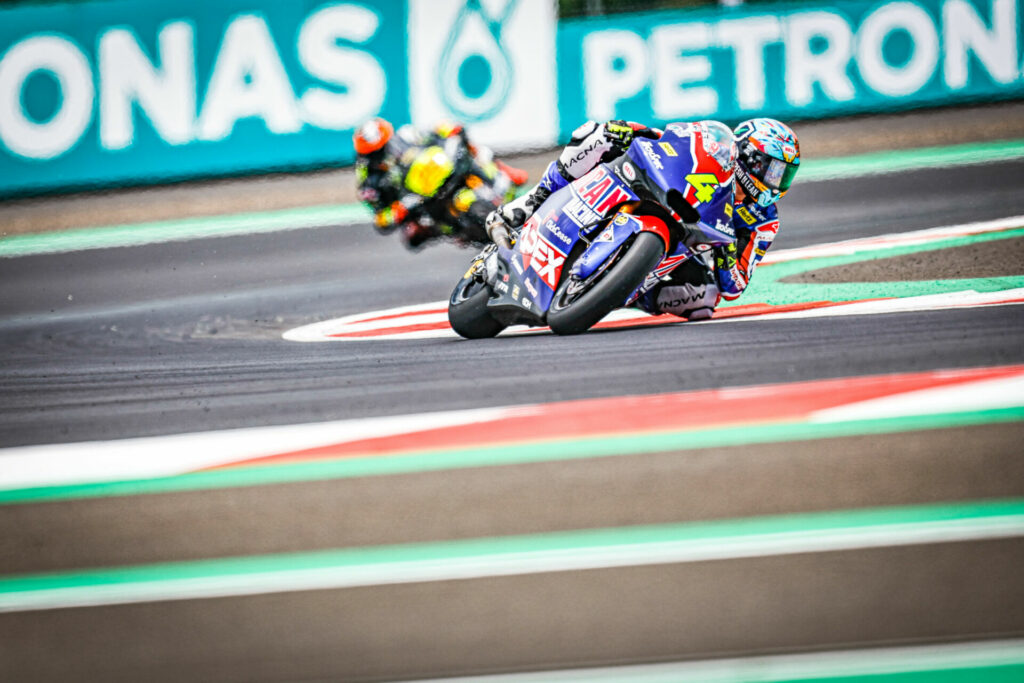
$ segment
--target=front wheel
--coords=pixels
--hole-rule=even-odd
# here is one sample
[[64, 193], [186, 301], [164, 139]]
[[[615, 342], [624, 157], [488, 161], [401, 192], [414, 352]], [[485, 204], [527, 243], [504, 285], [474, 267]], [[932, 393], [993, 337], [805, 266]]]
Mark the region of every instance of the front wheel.
[[489, 286], [470, 276], [461, 280], [454, 289], [449, 300], [448, 317], [452, 329], [462, 337], [470, 339], [490, 338], [495, 336], [506, 327], [493, 318], [487, 308], [491, 293]]
[[595, 273], [583, 281], [570, 275], [559, 285], [547, 315], [547, 323], [555, 334], [578, 334], [584, 332], [622, 304], [664, 257], [665, 245], [661, 237], [653, 233], [640, 232], [625, 252], [606, 268]]

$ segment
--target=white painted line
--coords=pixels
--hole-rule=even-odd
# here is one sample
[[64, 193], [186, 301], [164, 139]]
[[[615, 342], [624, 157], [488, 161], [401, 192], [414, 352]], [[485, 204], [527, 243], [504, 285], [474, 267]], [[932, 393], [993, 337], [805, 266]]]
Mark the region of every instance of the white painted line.
[[80, 585], [0, 593], [0, 612], [17, 612], [149, 602], [204, 599], [414, 583], [465, 580], [506, 576], [741, 559], [874, 548], [1024, 537], [1024, 515], [999, 516], [771, 533], [758, 533], [716, 538], [496, 553], [483, 555], [449, 556], [423, 560], [408, 560], [254, 572], [230, 572], [184, 578], [173, 577], [108, 584]]
[[797, 654], [775, 655], [683, 662], [508, 674], [423, 680], [409, 683], [726, 683], [773, 683], [786, 681], [836, 678], [838, 683], [849, 677], [873, 676], [891, 674], [973, 669], [1024, 664], [1024, 638], [965, 643], [879, 648]]
[[371, 438], [397, 435], [437, 428], [495, 420], [523, 413], [524, 409], [501, 407], [428, 413], [317, 423], [263, 427], [105, 441], [39, 445], [0, 449], [0, 490], [129, 480], [176, 475], [251, 459]]
[[903, 246], [920, 245], [942, 240], [1024, 227], [1024, 214], [990, 221], [979, 222], [870, 237], [769, 252], [762, 261], [762, 265], [766, 265], [801, 259], [854, 254], [880, 250]]
[[723, 318], [697, 322], [696, 324], [718, 324], [738, 322], [762, 322], [791, 319], [867, 315], [952, 309], [956, 308], [998, 305], [1014, 305], [1024, 303], [1024, 288], [981, 293], [971, 290], [931, 295], [846, 303], [804, 310], [763, 314], [733, 318]]
[[1024, 371], [1017, 376], [972, 382], [902, 393], [845, 405], [812, 413], [808, 421], [815, 423], [824, 423], [941, 414], [965, 411], [982, 411], [1024, 406]]
[[[447, 320], [447, 300], [425, 303], [348, 315], [295, 328], [284, 333], [283, 337], [287, 340], [301, 342], [321, 341], [333, 334], [352, 330], [352, 326], [367, 325], [376, 318], [396, 316], [397, 325], [405, 325], [409, 319], [435, 319], [439, 321]], [[431, 315], [428, 311], [443, 309], [446, 312]], [[387, 321], [378, 320], [374, 323], [384, 328]]]
[[[395, 340], [439, 338], [460, 338], [447, 324], [447, 301], [438, 301], [392, 309], [386, 309], [357, 314], [311, 324], [289, 330], [282, 335], [285, 340], [299, 342], [349, 341], [363, 339], [368, 337], [347, 337], [341, 336], [367, 332], [380, 331], [368, 338]], [[651, 318], [647, 313], [634, 309], [617, 309], [606, 316], [601, 322], [646, 319]], [[514, 336], [528, 334], [545, 334], [550, 333], [547, 327], [531, 327], [516, 325], [502, 331], [501, 336]], [[391, 330], [423, 324], [435, 326], [435, 329], [403, 332]], [[432, 312], [441, 309], [440, 313]]]

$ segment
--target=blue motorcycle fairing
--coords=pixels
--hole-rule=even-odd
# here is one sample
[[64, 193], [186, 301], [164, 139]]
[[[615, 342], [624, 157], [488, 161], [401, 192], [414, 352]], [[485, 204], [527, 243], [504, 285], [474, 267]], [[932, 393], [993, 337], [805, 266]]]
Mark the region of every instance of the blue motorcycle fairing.
[[540, 308], [537, 299], [537, 286], [529, 280], [529, 276], [522, 266], [516, 250], [499, 247], [496, 253], [486, 263], [488, 277], [487, 282], [493, 294], [487, 305], [490, 309], [503, 310], [508, 316], [509, 324], [520, 323], [534, 324], [538, 321], [542, 321], [545, 308]]
[[580, 229], [593, 226], [610, 211], [625, 202], [636, 200], [637, 196], [608, 168], [602, 164], [581, 178], [553, 193], [524, 225], [513, 251], [500, 250], [501, 256], [516, 273], [533, 304], [534, 313], [547, 311], [562, 276], [562, 268], [569, 254], [580, 239]]
[[593, 239], [591, 244], [580, 256], [573, 265], [571, 271], [572, 275], [581, 279], [589, 277], [630, 237], [642, 231], [645, 225], [633, 215], [621, 213]]
[[[651, 140], [637, 139], [629, 148], [627, 161], [634, 164], [635, 168], [617, 168], [601, 163], [587, 174], [552, 193], [523, 227], [513, 250], [501, 248], [496, 253], [502, 264], [498, 272], [489, 272], [488, 281], [496, 295], [487, 305], [512, 315], [511, 309], [518, 308], [525, 318], [543, 321], [562, 276], [562, 266], [580, 238], [580, 230], [592, 227], [624, 203], [640, 199], [629, 185], [640, 172], [646, 173], [657, 185], [693, 194], [712, 192], [712, 196], [695, 207], [700, 219], [696, 226], [688, 226], [691, 235], [696, 233], [697, 240], [678, 244], [637, 291], [654, 286], [660, 276], [708, 245], [730, 243], [735, 239], [731, 224], [732, 206], [732, 180], [719, 184], [714, 174], [693, 172], [700, 167], [694, 136], [677, 126], [675, 131], [666, 131], [655, 147]], [[590, 235], [591, 242], [572, 267], [571, 274], [583, 278], [590, 276], [629, 238], [643, 229], [643, 223], [629, 214], [619, 214], [596, 236]]]
[[697, 224], [704, 239], [700, 242], [714, 246], [723, 246], [736, 241], [736, 235], [732, 224], [733, 210], [733, 193], [731, 187], [728, 192], [716, 192], [715, 198], [700, 211], [701, 219]]
[[697, 140], [689, 128], [673, 124], [665, 132], [659, 140], [636, 139], [627, 151], [628, 160], [647, 175], [654, 185], [665, 190], [664, 205], [671, 206], [667, 200], [668, 188], [674, 188], [682, 194], [702, 195], [702, 190], [713, 187], [713, 195], [706, 201], [696, 201], [695, 208], [700, 218], [696, 226], [700, 234], [700, 241], [715, 245], [724, 245], [736, 240], [731, 224], [733, 189], [732, 174], [728, 174], [729, 181], [720, 183], [712, 173], [694, 173], [700, 165], [696, 148]]

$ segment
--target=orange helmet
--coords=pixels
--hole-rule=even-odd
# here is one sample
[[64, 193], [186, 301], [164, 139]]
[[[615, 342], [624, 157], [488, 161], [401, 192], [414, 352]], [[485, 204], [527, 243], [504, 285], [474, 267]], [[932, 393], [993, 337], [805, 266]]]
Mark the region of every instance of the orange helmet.
[[394, 129], [391, 123], [382, 118], [375, 117], [363, 124], [353, 135], [353, 143], [357, 154], [365, 156], [382, 149], [394, 134]]

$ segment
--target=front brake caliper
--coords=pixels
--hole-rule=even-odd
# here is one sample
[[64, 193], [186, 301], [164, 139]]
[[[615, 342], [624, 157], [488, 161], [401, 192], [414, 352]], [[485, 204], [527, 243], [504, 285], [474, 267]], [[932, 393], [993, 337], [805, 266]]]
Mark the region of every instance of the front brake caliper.
[[484, 248], [473, 261], [463, 276], [463, 279], [467, 279], [472, 278], [480, 282], [486, 282], [486, 264], [490, 256], [496, 252], [496, 246], [492, 244]]

